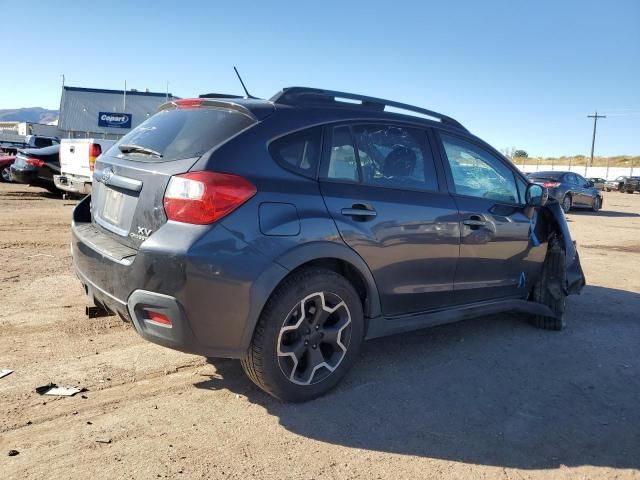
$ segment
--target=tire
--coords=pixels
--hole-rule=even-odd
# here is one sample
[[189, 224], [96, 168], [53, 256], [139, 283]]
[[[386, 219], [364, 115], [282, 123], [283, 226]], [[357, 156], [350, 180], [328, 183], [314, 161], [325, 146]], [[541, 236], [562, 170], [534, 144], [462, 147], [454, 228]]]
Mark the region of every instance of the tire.
[[62, 197], [63, 192], [60, 190], [54, 185], [47, 185], [42, 187], [47, 190], [50, 193], [57, 196]]
[[10, 167], [4, 167], [0, 172], [0, 182], [11, 183]]
[[570, 194], [566, 194], [563, 198], [561, 205], [564, 213], [566, 214], [569, 213], [572, 207], [572, 198]]
[[532, 321], [533, 325], [541, 329], [561, 331], [566, 325], [565, 320], [566, 293], [564, 287], [566, 276], [565, 253], [558, 243], [554, 243], [549, 249], [542, 268], [542, 273], [534, 288], [532, 297], [534, 301], [541, 303], [549, 307], [556, 315], [556, 317], [549, 317], [537, 315], [533, 316]]
[[599, 196], [596, 196], [593, 201], [592, 206], [592, 210], [593, 212], [597, 212], [600, 210], [602, 203], [602, 202]]
[[261, 389], [279, 399], [289, 402], [304, 402], [321, 396], [336, 386], [356, 361], [364, 335], [364, 318], [361, 300], [354, 288], [344, 277], [330, 270], [315, 267], [303, 269], [293, 274], [280, 285], [270, 297], [258, 321], [249, 350], [241, 362], [243, 369], [249, 378]]

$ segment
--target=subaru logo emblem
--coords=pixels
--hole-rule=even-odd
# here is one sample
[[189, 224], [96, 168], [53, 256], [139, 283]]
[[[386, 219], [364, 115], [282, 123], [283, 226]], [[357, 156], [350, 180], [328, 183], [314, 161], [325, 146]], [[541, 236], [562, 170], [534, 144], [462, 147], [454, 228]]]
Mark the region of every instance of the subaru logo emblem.
[[104, 183], [108, 182], [111, 177], [113, 176], [113, 171], [110, 169], [112, 168], [107, 168], [103, 170], [101, 177], [102, 182]]

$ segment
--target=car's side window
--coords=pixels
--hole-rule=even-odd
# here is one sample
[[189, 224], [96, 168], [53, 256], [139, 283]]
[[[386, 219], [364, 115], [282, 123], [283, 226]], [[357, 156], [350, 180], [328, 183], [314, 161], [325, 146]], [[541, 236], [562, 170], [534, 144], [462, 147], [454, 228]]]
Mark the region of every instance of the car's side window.
[[337, 179], [355, 181], [359, 181], [359, 174], [358, 165], [352, 138], [350, 128], [346, 126], [342, 126], [333, 129], [332, 142], [330, 150], [329, 164], [328, 168], [327, 177], [331, 179]]
[[356, 181], [373, 186], [403, 189], [438, 190], [438, 184], [434, 162], [427, 141], [426, 132], [419, 129], [393, 125], [377, 124], [358, 125], [333, 127], [327, 174], [328, 179]]
[[437, 190], [438, 185], [434, 162], [426, 143], [426, 132], [419, 129], [393, 125], [372, 124], [368, 125], [355, 125], [353, 129], [362, 175], [362, 182], [374, 186], [404, 189]]
[[576, 185], [578, 184], [578, 180], [575, 174], [569, 173], [566, 178], [568, 183], [576, 184]]
[[311, 178], [315, 178], [320, 155], [321, 135], [321, 127], [316, 127], [291, 134], [280, 138], [272, 142], [269, 146], [269, 151], [273, 158], [284, 168], [294, 172]]
[[472, 143], [451, 135], [440, 133], [446, 156], [450, 166], [456, 193], [462, 195], [485, 198], [502, 202], [515, 204], [519, 203], [518, 194], [513, 172], [501, 161], [493, 155]]

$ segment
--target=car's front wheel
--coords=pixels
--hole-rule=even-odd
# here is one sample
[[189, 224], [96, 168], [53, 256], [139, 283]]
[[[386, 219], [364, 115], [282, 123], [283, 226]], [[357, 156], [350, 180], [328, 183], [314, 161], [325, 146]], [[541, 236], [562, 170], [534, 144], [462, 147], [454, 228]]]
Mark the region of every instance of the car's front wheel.
[[250, 348], [241, 362], [245, 372], [254, 383], [268, 393], [284, 401], [299, 402], [310, 400], [324, 394], [336, 385], [355, 363], [364, 334], [364, 320], [361, 300], [354, 288], [347, 279], [330, 270], [319, 268], [308, 268], [295, 273], [285, 280], [272, 295], [262, 313], [256, 327]]
[[534, 287], [532, 296], [534, 301], [541, 303], [549, 307], [555, 316], [551, 317], [538, 315], [534, 315], [532, 321], [535, 326], [542, 329], [553, 330], [562, 330], [565, 326], [565, 310], [567, 294], [565, 290], [566, 269], [565, 258], [565, 253], [557, 240], [553, 240], [550, 244], [542, 269], [541, 276]]
[[593, 201], [592, 205], [592, 209], [594, 212], [598, 212], [600, 209], [602, 205], [602, 201], [600, 197], [598, 196], [596, 196]]

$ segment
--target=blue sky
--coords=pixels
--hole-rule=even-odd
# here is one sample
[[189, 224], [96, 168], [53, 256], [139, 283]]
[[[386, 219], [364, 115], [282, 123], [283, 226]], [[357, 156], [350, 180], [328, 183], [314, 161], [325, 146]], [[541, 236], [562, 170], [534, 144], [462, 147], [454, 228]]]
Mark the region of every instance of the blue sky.
[[322, 87], [388, 98], [434, 109], [454, 117], [497, 148], [515, 146], [535, 155], [589, 154], [592, 124], [585, 116], [596, 109], [610, 116], [599, 123], [596, 155], [640, 154], [640, 0], [526, 1], [347, 1], [283, 2], [201, 1], [97, 2], [31, 1], [27, 12], [16, 0], [0, 0], [1, 17], [18, 19], [14, 22], [3, 21], [2, 65], [11, 67], [0, 74], [0, 108], [39, 106], [55, 109], [59, 107], [61, 74], [65, 73], [67, 85], [103, 88], [122, 88], [125, 78], [130, 88], [164, 91], [167, 80], [172, 93], [185, 97], [207, 92], [241, 93], [231, 66], [237, 65], [253, 95], [268, 98], [282, 87], [296, 85]]

